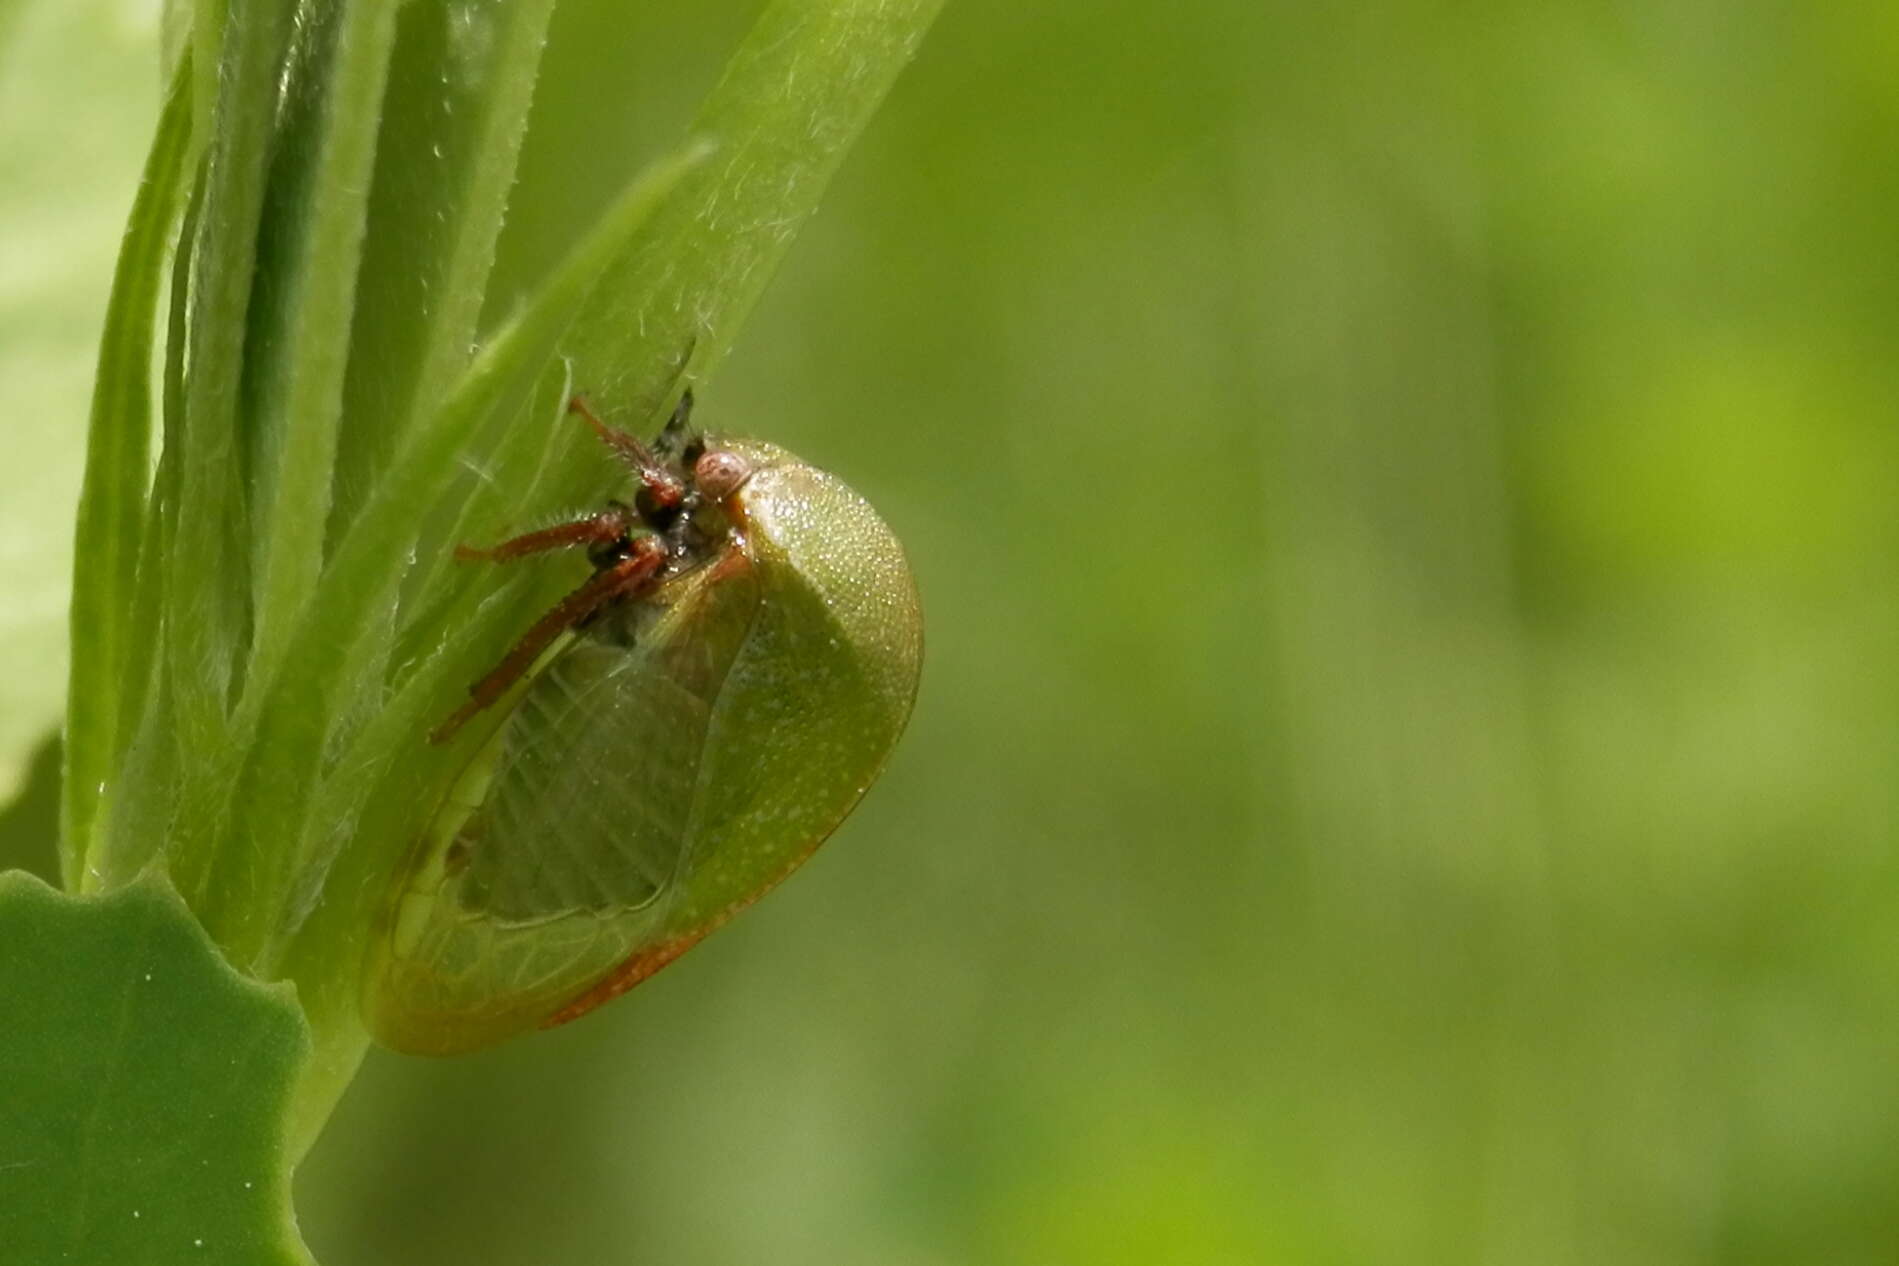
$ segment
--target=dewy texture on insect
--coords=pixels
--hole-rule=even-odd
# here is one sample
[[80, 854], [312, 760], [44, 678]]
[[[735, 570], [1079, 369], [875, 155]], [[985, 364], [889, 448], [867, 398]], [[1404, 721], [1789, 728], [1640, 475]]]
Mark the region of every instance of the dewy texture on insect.
[[580, 1015], [652, 974], [788, 874], [828, 836], [876, 778], [907, 720], [917, 685], [922, 640], [917, 592], [900, 544], [875, 511], [842, 481], [765, 442], [691, 436], [682, 411], [652, 450], [598, 422], [578, 400], [575, 407], [642, 479], [634, 506], [615, 505], [592, 520], [466, 555], [504, 560], [560, 545], [586, 545], [596, 572], [536, 626], [436, 734], [472, 752], [429, 827], [398, 868], [365, 985], [365, 1019], [383, 1044], [419, 1054], [461, 1052]]

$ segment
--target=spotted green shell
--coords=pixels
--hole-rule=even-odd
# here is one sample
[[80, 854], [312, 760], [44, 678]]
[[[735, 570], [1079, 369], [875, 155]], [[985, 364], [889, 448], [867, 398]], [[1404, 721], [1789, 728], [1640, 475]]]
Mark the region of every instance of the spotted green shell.
[[657, 971], [797, 867], [851, 810], [883, 767], [909, 715], [918, 680], [922, 634], [916, 589], [899, 542], [868, 504], [840, 480], [760, 441], [721, 441], [755, 470], [734, 498], [733, 531], [708, 560], [555, 643], [496, 710], [503, 717], [451, 787], [429, 828], [397, 870], [365, 986], [365, 1021], [381, 1043], [405, 1052], [442, 1054], [478, 1049], [522, 1031], [572, 1019]]

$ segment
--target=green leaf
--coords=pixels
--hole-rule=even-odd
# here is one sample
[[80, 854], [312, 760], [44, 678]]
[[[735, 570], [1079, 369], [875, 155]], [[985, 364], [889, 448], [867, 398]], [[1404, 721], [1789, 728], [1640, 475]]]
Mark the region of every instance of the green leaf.
[[[301, 22], [274, 134], [256, 241], [256, 257], [241, 370], [240, 450], [233, 465], [251, 472], [245, 487], [253, 539], [238, 559], [250, 563], [248, 655], [242, 668], [244, 692], [227, 736], [231, 760], [199, 759], [188, 769], [184, 802], [196, 816], [228, 791], [227, 767], [240, 758], [266, 683], [273, 679], [322, 568], [334, 456], [382, 97], [396, 30], [396, 8], [377, 0], [349, 0], [311, 10]], [[204, 890], [229, 838], [187, 829], [172, 845], [172, 873], [181, 890], [209, 923]], [[260, 892], [250, 868], [264, 863], [266, 850], [241, 847], [217, 894]], [[188, 406], [185, 475], [189, 482], [192, 435], [204, 419]], [[179, 549], [192, 548], [183, 511], [193, 493], [187, 485], [181, 500]], [[189, 623], [193, 595], [184, 592], [175, 603]], [[242, 621], [228, 631], [234, 640], [243, 636]]]
[[118, 748], [119, 697], [131, 641], [139, 634], [131, 601], [145, 516], [152, 424], [151, 377], [158, 296], [166, 274], [170, 236], [188, 179], [191, 119], [190, 71], [187, 58], [175, 76], [124, 238], [101, 342], [76, 535], [74, 581], [70, 618], [71, 668], [69, 683], [62, 805], [61, 868], [66, 886], [75, 890], [92, 840], [92, 824]]
[[[716, 158], [679, 187], [608, 274], [564, 345], [577, 385], [606, 407], [658, 417], [669, 407], [680, 360], [689, 355], [687, 378], [701, 383], [716, 369], [798, 232], [812, 215], [840, 163], [916, 50], [944, 0], [775, 0], [758, 18], [691, 126], [691, 134], [717, 145]], [[566, 450], [579, 459], [551, 492], [557, 502], [604, 496], [611, 471], [582, 443], [569, 443]]]
[[251, 392], [246, 421], [254, 460], [254, 620], [246, 675], [247, 697], [256, 698], [252, 683], [270, 680], [282, 658], [294, 621], [320, 574], [343, 389], [383, 92], [395, 36], [397, 8], [381, 0], [351, 0], [312, 12], [273, 146], [274, 164], [263, 221], [252, 333], [244, 370]]
[[103, 898], [67, 898], [21, 872], [0, 873], [0, 994], [8, 1008], [0, 1042], [0, 1251], [7, 1262], [259, 1265], [308, 1263], [290, 1213], [285, 1110], [308, 1048], [308, 1034], [290, 991], [245, 980], [223, 962], [177, 896], [159, 881], [146, 880]]
[[[199, 3], [193, 60], [207, 55], [206, 43], [216, 34], [215, 75], [207, 86], [204, 64], [197, 64], [198, 84], [216, 93], [206, 142], [203, 209], [191, 251], [191, 312], [176, 534], [165, 582], [173, 618], [164, 623], [165, 669], [171, 680], [174, 718], [183, 745], [214, 767], [227, 733], [227, 709], [249, 623], [248, 550], [252, 461], [243, 420], [244, 358], [276, 120], [277, 88], [284, 78], [294, 7], [285, 0], [233, 0], [221, 30], [213, 32], [207, 10], [223, 7]], [[204, 812], [187, 787], [185, 822]]]
[[470, 362], [480, 312], [526, 123], [554, 0], [412, 0], [404, 9], [383, 114], [336, 468], [334, 523], [347, 525], [392, 457], [405, 430], [438, 406]]

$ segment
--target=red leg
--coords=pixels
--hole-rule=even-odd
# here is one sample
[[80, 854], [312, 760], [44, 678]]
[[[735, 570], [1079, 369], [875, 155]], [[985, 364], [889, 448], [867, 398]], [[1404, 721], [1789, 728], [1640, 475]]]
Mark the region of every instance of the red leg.
[[685, 491], [678, 478], [666, 469], [643, 443], [631, 434], [608, 426], [592, 411], [583, 395], [575, 394], [569, 401], [569, 411], [581, 416], [601, 440], [619, 456], [641, 479], [656, 505], [670, 507], [680, 504]]
[[619, 540], [632, 524], [632, 517], [625, 508], [614, 507], [591, 517], [516, 536], [488, 549], [458, 544], [454, 556], [461, 561], [482, 560], [504, 562], [540, 552], [576, 545], [607, 545]]
[[447, 743], [468, 720], [498, 700], [531, 666], [558, 636], [609, 602], [641, 588], [660, 568], [666, 559], [666, 548], [650, 536], [636, 541], [630, 556], [597, 572], [538, 620], [494, 668], [470, 688], [470, 699], [429, 735], [431, 744]]

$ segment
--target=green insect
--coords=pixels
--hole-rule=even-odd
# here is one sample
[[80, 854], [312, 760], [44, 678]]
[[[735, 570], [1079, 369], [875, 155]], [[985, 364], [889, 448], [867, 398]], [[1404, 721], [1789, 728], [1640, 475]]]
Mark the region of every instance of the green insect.
[[444, 743], [483, 720], [481, 740], [426, 831], [399, 868], [365, 988], [365, 1019], [381, 1043], [411, 1053], [458, 1053], [578, 1017], [656, 972], [796, 868], [848, 814], [882, 768], [910, 713], [921, 664], [918, 593], [899, 542], [871, 507], [840, 480], [765, 442], [699, 437], [689, 429], [689, 394], [653, 449], [598, 420], [578, 396], [571, 405], [641, 480], [635, 503], [458, 556], [505, 561], [561, 547], [587, 547], [595, 573], [537, 622], [432, 737]]

